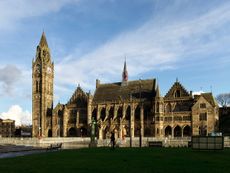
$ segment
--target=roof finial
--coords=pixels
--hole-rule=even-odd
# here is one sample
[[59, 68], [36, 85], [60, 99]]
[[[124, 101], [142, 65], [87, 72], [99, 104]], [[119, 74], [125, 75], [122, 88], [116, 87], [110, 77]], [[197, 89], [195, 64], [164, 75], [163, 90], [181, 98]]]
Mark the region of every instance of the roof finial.
[[176, 77], [176, 82], [178, 82], [178, 77]]

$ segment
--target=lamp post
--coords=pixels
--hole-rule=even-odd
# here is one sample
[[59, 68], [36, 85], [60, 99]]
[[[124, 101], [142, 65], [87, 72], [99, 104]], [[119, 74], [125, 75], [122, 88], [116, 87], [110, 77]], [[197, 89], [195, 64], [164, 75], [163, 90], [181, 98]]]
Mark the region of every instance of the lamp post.
[[139, 79], [139, 90], [140, 104], [140, 127], [139, 142], [139, 147], [142, 147], [142, 120], [143, 122], [142, 115], [142, 111], [143, 107], [141, 97], [141, 79]]

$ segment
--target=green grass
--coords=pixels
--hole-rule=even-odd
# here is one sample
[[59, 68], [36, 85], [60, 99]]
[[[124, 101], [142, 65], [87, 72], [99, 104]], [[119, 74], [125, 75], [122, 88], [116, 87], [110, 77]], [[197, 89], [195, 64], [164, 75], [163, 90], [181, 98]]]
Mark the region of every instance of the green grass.
[[167, 172], [171, 173], [188, 172], [194, 173], [195, 172], [206, 172], [210, 173], [215, 172], [230, 172], [230, 149], [226, 149], [222, 151], [197, 151], [187, 148], [116, 148], [114, 151], [109, 148], [95, 148], [91, 149], [65, 150], [54, 152], [50, 152], [14, 158], [0, 159], [0, 173], [6, 172], [8, 173], [13, 172], [24, 173], [37, 172], [41, 173], [46, 172], [53, 173], [90, 172], [112, 172], [117, 173], [126, 172], [131, 173], [138, 172], [142, 173], [147, 172]]

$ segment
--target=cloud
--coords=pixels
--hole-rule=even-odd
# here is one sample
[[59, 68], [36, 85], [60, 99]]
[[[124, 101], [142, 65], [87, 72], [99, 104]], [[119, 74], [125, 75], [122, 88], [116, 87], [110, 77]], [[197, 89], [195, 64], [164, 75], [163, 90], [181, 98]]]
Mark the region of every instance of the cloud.
[[194, 95], [192, 96], [197, 95], [201, 95], [202, 93], [206, 93], [202, 90], [198, 91], [194, 91], [192, 94]]
[[77, 57], [77, 53], [72, 52], [60, 62], [55, 64], [55, 78], [58, 86], [68, 86], [71, 84], [81, 83], [82, 86], [87, 89], [95, 89], [95, 79], [100, 78], [104, 82], [112, 82], [121, 80], [121, 74], [125, 55], [127, 56], [128, 68], [130, 78], [141, 78], [145, 73], [162, 70], [177, 68], [178, 62], [191, 58], [194, 60], [192, 63], [207, 61], [208, 55], [226, 51], [226, 47], [222, 45], [228, 45], [230, 41], [230, 36], [222, 29], [230, 25], [230, 3], [226, 3], [223, 5], [217, 6], [199, 15], [195, 15], [189, 18], [184, 18], [181, 16], [180, 20], [168, 21], [162, 25], [162, 21], [172, 14], [161, 14], [161, 18], [154, 18], [154, 17], [143, 25], [136, 29], [121, 33], [107, 42], [102, 46], [93, 51], [86, 54], [80, 57]]
[[15, 120], [15, 124], [18, 126], [19, 125], [28, 125], [32, 124], [32, 116], [30, 112], [26, 110], [25, 111], [18, 105], [14, 105], [12, 106], [11, 106], [7, 112], [4, 112], [0, 114], [0, 118], [5, 119], [10, 119]]
[[3, 88], [3, 92], [8, 95], [12, 95], [14, 87], [13, 87], [15, 83], [19, 81], [21, 79], [22, 75], [22, 71], [17, 67], [13, 65], [6, 65], [5, 67], [1, 68], [0, 69], [0, 86], [4, 87]]
[[3, 29], [10, 29], [14, 28], [17, 23], [18, 22], [23, 19], [33, 17], [41, 16], [45, 14], [58, 11], [64, 6], [71, 3], [75, 3], [79, 1], [80, 0], [48, 0], [50, 1], [42, 0], [37, 1], [25, 0], [9, 0], [5, 1], [0, 1], [0, 12], [1, 10], [0, 21], [1, 25], [0, 26], [0, 30]]

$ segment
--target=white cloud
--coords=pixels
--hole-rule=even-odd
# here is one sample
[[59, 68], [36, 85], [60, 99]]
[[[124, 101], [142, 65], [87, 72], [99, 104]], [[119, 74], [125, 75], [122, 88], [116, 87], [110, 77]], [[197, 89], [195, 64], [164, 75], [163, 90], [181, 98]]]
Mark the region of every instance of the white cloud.
[[84, 88], [91, 89], [95, 89], [95, 79], [100, 78], [104, 82], [111, 82], [117, 80], [121, 80], [121, 74], [123, 66], [124, 56], [127, 56], [129, 75], [133, 78], [140, 78], [142, 74], [155, 70], [165, 70], [173, 68], [176, 68], [176, 63], [187, 58], [192, 56], [200, 61], [211, 52], [215, 53], [224, 49], [223, 46], [230, 42], [230, 36], [224, 34], [220, 34], [225, 25], [230, 24], [230, 4], [228, 3], [211, 10], [200, 16], [196, 16], [188, 21], [187, 19], [171, 22], [164, 25], [157, 25], [158, 21], [154, 19], [149, 21], [139, 28], [137, 29], [122, 33], [99, 48], [79, 58], [74, 52], [68, 55], [63, 61], [56, 64], [55, 67], [55, 78], [58, 86], [67, 86], [71, 84], [81, 83]]
[[0, 26], [0, 30], [3, 29], [11, 29], [15, 27], [16, 23], [23, 19], [31, 17], [41, 16], [48, 13], [55, 12], [59, 11], [62, 7], [68, 4], [77, 2], [80, 0], [41, 0], [37, 1], [25, 0], [3, 0], [1, 1], [0, 2], [0, 12], [1, 10], [0, 21], [1, 25]]
[[10, 119], [15, 120], [15, 124], [18, 125], [28, 125], [32, 124], [32, 116], [30, 112], [26, 110], [24, 110], [18, 105], [15, 105], [11, 106], [7, 112], [4, 112], [0, 114], [0, 118], [5, 119]]
[[[7, 94], [8, 95], [12, 95], [14, 87], [12, 86], [21, 79], [22, 75], [22, 70], [17, 67], [13, 65], [6, 65], [5, 67], [1, 68], [0, 69], [0, 86], [2, 86], [3, 90], [3, 92]], [[3, 95], [3, 93], [0, 94]]]
[[199, 91], [195, 91], [191, 94], [196, 95], [202, 95], [200, 94], [205, 93], [205, 92], [201, 90]]

